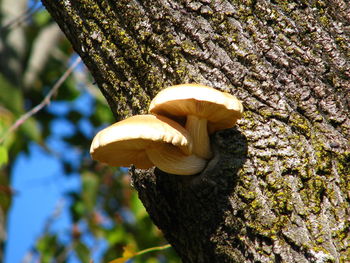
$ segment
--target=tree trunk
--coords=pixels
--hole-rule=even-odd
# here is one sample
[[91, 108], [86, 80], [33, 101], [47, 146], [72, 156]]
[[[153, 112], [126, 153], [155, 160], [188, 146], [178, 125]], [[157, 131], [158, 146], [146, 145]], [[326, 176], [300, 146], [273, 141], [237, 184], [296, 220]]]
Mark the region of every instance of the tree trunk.
[[216, 133], [211, 139], [216, 156], [202, 174], [188, 177], [165, 174], [156, 169], [148, 171], [132, 170], [134, 185], [155, 224], [159, 227], [184, 262], [350, 262], [350, 60], [350, 6], [346, 0], [272, 1], [263, 0], [245, 1], [195, 1], [155, 0], [151, 1], [119, 0], [112, 1], [72, 0], [63, 1], [42, 0], [45, 5], [90, 70], [117, 119], [140, 113], [146, 113], [150, 101], [158, 91], [169, 85], [192, 82], [201, 83], [233, 94], [243, 101], [246, 112], [235, 128]]

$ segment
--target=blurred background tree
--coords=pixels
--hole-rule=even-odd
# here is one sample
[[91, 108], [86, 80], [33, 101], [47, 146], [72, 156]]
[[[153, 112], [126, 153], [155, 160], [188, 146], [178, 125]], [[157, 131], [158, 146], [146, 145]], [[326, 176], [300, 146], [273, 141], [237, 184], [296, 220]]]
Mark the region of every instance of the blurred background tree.
[[[62, 238], [62, 231], [52, 227], [62, 210], [53, 211], [42, 228], [42, 234], [27, 254], [24, 262], [89, 262], [97, 252], [101, 261], [106, 262], [122, 256], [124, 247], [129, 251], [136, 251], [165, 244], [162, 234], [152, 223], [136, 193], [131, 187], [129, 177], [126, 170], [107, 167], [91, 161], [89, 154], [90, 141], [98, 129], [115, 121], [103, 97], [83, 65], [79, 64], [61, 85], [56, 85], [59, 89], [48, 99], [48, 95], [60, 78], [79, 59], [58, 27], [38, 1], [17, 0], [15, 4], [10, 0], [0, 0], [0, 7], [0, 169], [0, 261], [3, 262], [8, 237], [6, 233], [7, 219], [18, 192], [11, 185], [14, 164], [20, 155], [31, 155], [31, 146], [40, 147], [48, 156], [52, 156], [59, 161], [62, 168], [61, 178], [80, 177], [80, 189], [66, 192], [63, 198], [68, 201], [62, 209], [69, 210], [71, 226], [63, 231], [66, 238]], [[172, 248], [160, 252], [152, 252], [136, 258], [132, 262], [179, 262]], [[29, 112], [32, 116], [25, 121], [15, 122]], [[31, 110], [37, 105], [46, 106], [35, 114]], [[103, 240], [104, 245], [96, 248], [96, 240]], [[57, 127], [65, 131], [56, 131]], [[51, 103], [49, 108], [45, 105]], [[25, 173], [34, 172], [29, 170]]]

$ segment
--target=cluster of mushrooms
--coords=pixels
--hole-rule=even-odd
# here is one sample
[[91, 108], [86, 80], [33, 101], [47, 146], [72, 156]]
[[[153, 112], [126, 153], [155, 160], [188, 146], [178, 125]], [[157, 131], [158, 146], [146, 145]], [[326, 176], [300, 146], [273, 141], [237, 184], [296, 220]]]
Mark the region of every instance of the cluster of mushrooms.
[[133, 164], [136, 168], [147, 169], [155, 166], [165, 172], [180, 175], [193, 175], [199, 173], [206, 167], [207, 163], [213, 156], [210, 143], [209, 135], [219, 130], [231, 128], [242, 115], [243, 107], [240, 101], [234, 96], [203, 85], [195, 84], [182, 84], [167, 88], [158, 93], [151, 102], [149, 110], [150, 114], [133, 116], [112, 125], [98, 132], [92, 142], [90, 152], [93, 159], [112, 166], [122, 166], [127, 167]]

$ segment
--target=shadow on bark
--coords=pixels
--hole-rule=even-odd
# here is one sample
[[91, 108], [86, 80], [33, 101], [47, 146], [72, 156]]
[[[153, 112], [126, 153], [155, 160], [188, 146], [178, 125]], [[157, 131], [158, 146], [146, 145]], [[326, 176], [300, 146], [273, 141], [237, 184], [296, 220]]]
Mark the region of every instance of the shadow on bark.
[[152, 171], [144, 171], [138, 170], [132, 171], [134, 186], [139, 191], [139, 196], [156, 225], [162, 230], [166, 238], [174, 247], [184, 262], [213, 262], [218, 259], [218, 247], [216, 243], [220, 242], [217, 236], [220, 228], [225, 226], [224, 221], [228, 213], [235, 213], [232, 209], [236, 206], [233, 202], [232, 196], [239, 180], [239, 172], [247, 158], [248, 150], [246, 137], [235, 128], [219, 132], [212, 136], [211, 140], [215, 155], [213, 159], [201, 174], [192, 176], [179, 176], [165, 173], [156, 168]]

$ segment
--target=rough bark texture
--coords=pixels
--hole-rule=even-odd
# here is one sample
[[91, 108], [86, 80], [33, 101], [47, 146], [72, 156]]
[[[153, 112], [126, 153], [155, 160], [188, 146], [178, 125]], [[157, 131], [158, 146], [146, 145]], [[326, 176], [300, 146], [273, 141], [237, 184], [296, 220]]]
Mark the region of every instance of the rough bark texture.
[[202, 175], [187, 177], [163, 174], [159, 171], [132, 171], [135, 187], [152, 218], [185, 262], [350, 262], [350, 61], [350, 5], [346, 0], [272, 1], [262, 0], [230, 1], [117, 0], [113, 1], [71, 0], [43, 0], [44, 4], [65, 33], [90, 70], [118, 120], [132, 114], [147, 112], [149, 100], [161, 89], [172, 84], [191, 82], [202, 83], [233, 94], [243, 101], [245, 109], [244, 118], [238, 123], [237, 128], [217, 133], [211, 138], [216, 156]]

